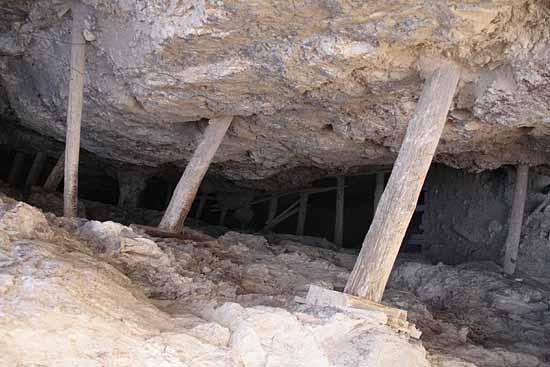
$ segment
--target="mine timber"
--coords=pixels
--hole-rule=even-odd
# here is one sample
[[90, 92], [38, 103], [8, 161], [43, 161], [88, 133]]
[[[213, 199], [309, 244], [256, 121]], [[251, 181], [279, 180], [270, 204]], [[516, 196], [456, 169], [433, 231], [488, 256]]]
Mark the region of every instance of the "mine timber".
[[446, 121], [460, 75], [459, 67], [451, 64], [445, 64], [434, 71], [430, 79], [426, 82], [414, 114], [409, 124], [401, 147], [385, 190], [382, 195], [372, 223], [363, 243], [362, 249], [346, 286], [345, 292], [376, 302], [380, 302], [391, 271], [417, 203], [423, 185]]
[[187, 166], [179, 182], [174, 191], [167, 209], [159, 225], [159, 228], [165, 230], [177, 233], [182, 231], [184, 222], [187, 216], [204, 177], [212, 161], [214, 156], [220, 145], [231, 123], [233, 117], [229, 116], [214, 118], [210, 120], [203, 137]]

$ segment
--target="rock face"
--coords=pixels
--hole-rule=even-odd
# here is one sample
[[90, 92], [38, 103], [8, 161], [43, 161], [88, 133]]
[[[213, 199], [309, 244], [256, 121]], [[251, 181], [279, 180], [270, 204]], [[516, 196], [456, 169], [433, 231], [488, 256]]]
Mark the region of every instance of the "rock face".
[[[87, 50], [85, 100], [81, 147], [106, 159], [155, 167], [171, 162], [182, 166], [198, 142], [205, 119], [221, 114], [237, 116], [217, 158], [216, 171], [243, 184], [282, 172], [297, 181], [339, 171], [392, 163], [426, 76], [436, 67], [438, 58], [447, 58], [463, 66], [463, 76], [436, 159], [451, 166], [480, 170], [520, 161], [534, 165], [547, 163], [550, 114], [548, 2], [543, 0], [436, 2], [427, 0], [298, 2], [273, 0], [256, 2], [195, 0], [191, 1], [141, 2], [86, 0], [88, 45]], [[67, 100], [70, 14], [65, 3], [53, 0], [21, 1], [10, 2], [0, 20], [0, 113], [41, 134], [62, 142], [64, 137]]]
[[550, 325], [550, 293], [539, 284], [506, 279], [495, 265], [473, 263], [457, 267], [432, 265], [418, 258], [401, 258], [394, 271], [384, 302], [409, 311], [409, 318], [424, 332], [421, 341], [414, 341], [386, 326], [378, 313], [298, 304], [293, 297], [304, 296], [309, 283], [339, 289], [344, 285], [355, 259], [353, 254], [299, 244], [297, 238], [271, 243], [259, 236], [229, 232], [217, 239], [189, 230], [197, 240], [184, 240], [152, 238], [118, 223], [80, 220], [74, 221], [43, 214], [34, 207], [0, 196], [0, 332], [0, 354], [5, 365], [88, 366], [244, 366], [249, 367], [364, 366], [447, 367], [548, 366]]

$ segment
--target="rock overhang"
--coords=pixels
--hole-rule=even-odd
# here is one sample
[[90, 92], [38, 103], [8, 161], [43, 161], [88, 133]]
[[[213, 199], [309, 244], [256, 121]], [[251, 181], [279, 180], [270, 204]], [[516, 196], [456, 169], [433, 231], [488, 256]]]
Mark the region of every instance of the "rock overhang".
[[[85, 98], [82, 135], [82, 148], [111, 161], [154, 167], [172, 163], [183, 167], [201, 137], [205, 119], [221, 114], [237, 116], [219, 151], [213, 169], [234, 181], [255, 181], [303, 167], [327, 174], [393, 163], [425, 79], [441, 57], [457, 63], [463, 68], [462, 78], [435, 161], [456, 167], [479, 171], [519, 162], [537, 165], [546, 164], [550, 117], [549, 58], [548, 4], [543, 1], [388, 1], [257, 2], [196, 0], [188, 3], [168, 2], [85, 1], [88, 13], [87, 26], [96, 39], [87, 46]], [[69, 19], [64, 2], [48, 0], [30, 3], [17, 2], [13, 10], [25, 15], [4, 20], [6, 50], [0, 58], [0, 83], [5, 92], [3, 104], [9, 107], [23, 126], [58, 141], [64, 140], [69, 71]]]

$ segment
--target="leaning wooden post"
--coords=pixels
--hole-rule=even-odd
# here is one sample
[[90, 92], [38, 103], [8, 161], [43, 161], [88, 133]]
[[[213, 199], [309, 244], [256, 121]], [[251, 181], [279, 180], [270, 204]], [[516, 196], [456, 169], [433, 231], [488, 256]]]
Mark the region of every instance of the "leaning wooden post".
[[8, 179], [8, 183], [13, 186], [17, 183], [17, 178], [18, 178], [23, 167], [24, 162], [25, 158], [25, 154], [21, 152], [16, 152], [12, 165]]
[[529, 167], [526, 165], [518, 165], [516, 169], [516, 178], [514, 196], [510, 216], [508, 233], [505, 244], [505, 253], [503, 263], [505, 273], [512, 275], [515, 271], [522, 226], [525, 203], [527, 195], [528, 179], [528, 175]]
[[303, 235], [304, 233], [306, 216], [307, 214], [307, 207], [309, 195], [308, 193], [300, 193], [298, 216], [296, 231], [296, 235]]
[[211, 119], [204, 133], [204, 137], [198, 146], [187, 166], [173, 194], [167, 209], [158, 228], [172, 232], [181, 232], [185, 221], [202, 181], [216, 152], [222, 141], [225, 134], [231, 123], [233, 117], [220, 117]]
[[377, 173], [376, 176], [376, 183], [374, 195], [374, 205], [373, 209], [374, 209], [373, 213], [376, 212], [380, 199], [384, 190], [384, 173]]
[[364, 241], [363, 246], [346, 286], [345, 292], [376, 302], [380, 302], [391, 271], [412, 216], [421, 190], [445, 124], [448, 112], [458, 83], [460, 72], [457, 66], [446, 64], [435, 71], [425, 85], [414, 114], [409, 124], [387, 185], [382, 195], [372, 223]]
[[25, 185], [26, 188], [30, 188], [31, 186], [35, 185], [42, 171], [47, 157], [44, 153], [40, 152], [39, 151], [36, 155], [28, 175], [26, 180]]
[[63, 152], [56, 163], [56, 164], [50, 173], [43, 186], [44, 190], [49, 191], [55, 191], [61, 182], [63, 178], [64, 174], [65, 153]]
[[334, 232], [334, 243], [339, 246], [342, 246], [343, 242], [344, 213], [345, 187], [345, 177], [337, 177], [336, 203], [335, 219]]
[[70, 78], [67, 118], [64, 176], [64, 217], [76, 217], [77, 213], [78, 195], [78, 172], [81, 122], [83, 98], [85, 56], [84, 21], [81, 6], [77, 1], [73, 1], [71, 10], [72, 16]]

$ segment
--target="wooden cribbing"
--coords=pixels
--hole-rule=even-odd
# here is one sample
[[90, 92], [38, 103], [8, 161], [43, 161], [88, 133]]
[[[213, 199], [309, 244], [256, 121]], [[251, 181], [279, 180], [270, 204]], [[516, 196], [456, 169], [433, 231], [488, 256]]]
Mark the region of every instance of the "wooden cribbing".
[[424, 182], [446, 121], [448, 112], [458, 83], [460, 72], [458, 66], [447, 64], [434, 71], [431, 77], [426, 83], [412, 119], [409, 123], [404, 139], [387, 185], [381, 197], [371, 225], [363, 243], [362, 248], [344, 292], [376, 302], [380, 302], [391, 271], [417, 203]]

